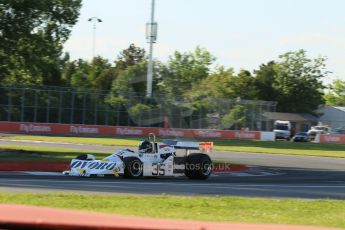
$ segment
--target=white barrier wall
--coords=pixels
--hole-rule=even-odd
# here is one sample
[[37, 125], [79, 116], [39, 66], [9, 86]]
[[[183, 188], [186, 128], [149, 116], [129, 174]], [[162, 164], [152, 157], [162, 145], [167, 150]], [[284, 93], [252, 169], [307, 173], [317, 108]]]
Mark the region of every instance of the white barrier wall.
[[273, 132], [261, 132], [261, 136], [260, 140], [263, 141], [275, 141], [275, 133]]

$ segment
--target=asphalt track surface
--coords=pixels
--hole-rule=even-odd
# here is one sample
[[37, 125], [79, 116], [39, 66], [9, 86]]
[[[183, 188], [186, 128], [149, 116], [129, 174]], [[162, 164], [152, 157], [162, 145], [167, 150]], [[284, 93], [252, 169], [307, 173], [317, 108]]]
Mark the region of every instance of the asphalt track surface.
[[[317, 157], [312, 156], [290, 155], [274, 154], [252, 153], [235, 152], [215, 151], [210, 154], [210, 157], [215, 160], [251, 165], [270, 167], [281, 167], [320, 170], [345, 171], [345, 158]], [[12, 145], [25, 146], [35, 146], [53, 148], [60, 148], [84, 151], [101, 151], [114, 152], [125, 147], [81, 144], [65, 143], [58, 143], [35, 141], [20, 141], [0, 139], [0, 146]], [[135, 147], [128, 147], [131, 149], [135, 150]]]
[[[228, 195], [256, 197], [296, 198], [319, 199], [345, 199], [345, 159], [339, 158], [293, 156], [287, 155], [219, 152], [215, 152], [210, 156], [215, 160], [223, 160], [253, 165], [255, 166], [247, 174], [216, 174], [204, 181], [195, 181], [184, 178], [162, 178], [129, 180], [121, 178], [83, 178], [55, 175], [29, 175], [20, 173], [0, 172], [0, 192], [28, 192], [64, 191], [81, 193], [88, 192], [96, 193], [153, 194], [194, 195], [218, 196]], [[39, 146], [88, 150], [116, 151], [116, 147], [89, 145], [30, 142], [14, 142], [1, 140], [0, 145], [35, 145]]]

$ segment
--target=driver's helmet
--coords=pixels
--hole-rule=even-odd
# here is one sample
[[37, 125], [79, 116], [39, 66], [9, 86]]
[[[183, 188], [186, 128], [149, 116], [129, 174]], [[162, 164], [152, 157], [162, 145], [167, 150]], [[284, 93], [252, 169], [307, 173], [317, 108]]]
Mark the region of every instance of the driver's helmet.
[[139, 146], [139, 152], [142, 153], [152, 153], [153, 151], [153, 147], [152, 143], [147, 140], [143, 141]]

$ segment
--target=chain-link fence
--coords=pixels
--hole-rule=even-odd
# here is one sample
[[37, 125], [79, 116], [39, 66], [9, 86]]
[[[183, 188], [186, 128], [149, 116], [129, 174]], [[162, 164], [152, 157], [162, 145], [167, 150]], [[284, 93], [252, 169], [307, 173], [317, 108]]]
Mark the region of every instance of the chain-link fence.
[[143, 96], [135, 94], [121, 94], [113, 95], [109, 92], [105, 91], [80, 90], [71, 88], [41, 86], [29, 87], [7, 86], [0, 86], [0, 121], [7, 121], [78, 124], [124, 126], [163, 127], [165, 121], [172, 128], [182, 128], [241, 129], [246, 128], [252, 130], [262, 130], [264, 121], [261, 114], [268, 111], [275, 111], [276, 106], [276, 102], [243, 100], [239, 98], [235, 99], [214, 98], [210, 97], [196, 100], [189, 100], [178, 97], [163, 95], [153, 95], [153, 99], [149, 100]]

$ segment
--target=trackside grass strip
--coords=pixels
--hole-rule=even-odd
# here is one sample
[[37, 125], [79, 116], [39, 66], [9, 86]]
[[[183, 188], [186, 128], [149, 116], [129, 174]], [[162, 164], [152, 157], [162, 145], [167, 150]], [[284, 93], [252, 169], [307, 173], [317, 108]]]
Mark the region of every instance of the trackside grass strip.
[[39, 141], [54, 142], [58, 142], [86, 144], [104, 145], [109, 146], [138, 146], [140, 140], [145, 139], [143, 138], [114, 138], [92, 137], [81, 137], [51, 136], [21, 135], [12, 136], [2, 137], [3, 139], [18, 140], [30, 140]]
[[[345, 145], [339, 144], [313, 143], [296, 143], [285, 141], [270, 142], [258, 141], [223, 140], [212, 140], [206, 139], [204, 140], [190, 140], [193, 141], [214, 141], [215, 145], [215, 150], [224, 151], [247, 152], [260, 153], [264, 153], [296, 155], [316, 156], [331, 157], [345, 157]], [[85, 144], [95, 144], [113, 146], [138, 146], [138, 141], [143, 138], [101, 138], [79, 137], [44, 136], [39, 136], [19, 135], [17, 136], [3, 137], [1, 138], [16, 140], [30, 140], [54, 142], [78, 143]]]
[[5, 146], [0, 146], [0, 162], [68, 162], [75, 157], [81, 153], [90, 153], [94, 155], [98, 159], [102, 159], [112, 153], [108, 152], [91, 152], [78, 150], [74, 150], [61, 148], [50, 148], [31, 146], [15, 146], [7, 145]]
[[217, 197], [213, 198], [205, 197], [151, 196], [115, 195], [78, 194], [68, 193], [40, 193], [36, 194], [20, 193], [10, 194], [0, 193], [0, 203], [13, 204], [26, 204], [31, 205], [92, 211], [125, 215], [150, 217], [180, 219], [212, 221], [225, 221], [245, 223], [260, 223], [283, 224], [307, 225], [345, 228], [345, 201], [329, 200], [314, 200], [280, 199], [244, 198], [236, 197]]

